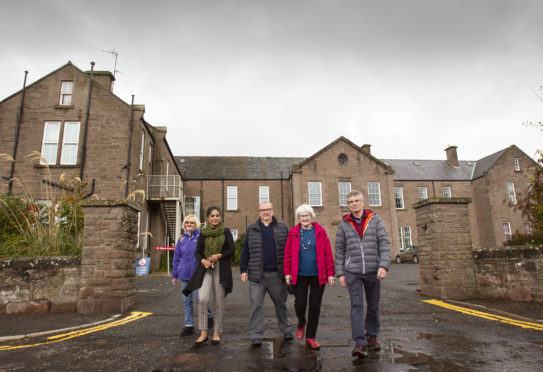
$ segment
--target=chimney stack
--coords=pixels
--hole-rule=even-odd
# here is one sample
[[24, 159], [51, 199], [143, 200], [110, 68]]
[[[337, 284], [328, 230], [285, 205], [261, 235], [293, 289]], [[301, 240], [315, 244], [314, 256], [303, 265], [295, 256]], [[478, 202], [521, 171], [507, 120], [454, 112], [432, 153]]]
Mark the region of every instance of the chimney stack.
[[[115, 80], [115, 78], [111, 72], [107, 71], [93, 71], [93, 80], [106, 89], [111, 92], [113, 87], [113, 83]], [[87, 74], [90, 74], [90, 71], [86, 71]]]
[[445, 149], [446, 154], [448, 163], [453, 166], [456, 167], [460, 166], [459, 165], [459, 163], [457, 153], [457, 146], [449, 146], [449, 147]]
[[366, 152], [371, 154], [371, 145], [369, 144], [365, 144], [361, 146], [361, 149]]

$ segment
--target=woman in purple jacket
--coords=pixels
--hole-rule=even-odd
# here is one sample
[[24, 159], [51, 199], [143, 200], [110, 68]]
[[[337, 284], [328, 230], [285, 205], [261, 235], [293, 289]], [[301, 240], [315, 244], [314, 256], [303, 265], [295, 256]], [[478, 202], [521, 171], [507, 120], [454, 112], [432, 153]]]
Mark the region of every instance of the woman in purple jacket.
[[[180, 280], [181, 284], [181, 290], [183, 290], [194, 273], [198, 265], [198, 262], [195, 257], [195, 251], [200, 231], [198, 228], [200, 224], [198, 217], [193, 214], [186, 216], [182, 224], [183, 233], [177, 242], [174, 255], [172, 262], [172, 284], [176, 286]], [[193, 301], [198, 302], [198, 292], [196, 290], [186, 296], [182, 293], [185, 322], [185, 327], [181, 333], [180, 337], [191, 335], [194, 331], [193, 308]], [[211, 311], [208, 308], [208, 327], [213, 328], [213, 319]]]

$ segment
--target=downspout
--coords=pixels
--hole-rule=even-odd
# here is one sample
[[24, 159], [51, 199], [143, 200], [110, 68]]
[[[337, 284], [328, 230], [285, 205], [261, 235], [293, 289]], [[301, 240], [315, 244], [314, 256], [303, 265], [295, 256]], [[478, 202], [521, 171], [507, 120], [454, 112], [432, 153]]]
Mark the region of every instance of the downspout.
[[280, 173], [281, 181], [280, 179], [281, 193], [281, 220], [284, 221], [284, 200], [283, 183], [283, 173], [281, 170]]
[[92, 90], [93, 80], [93, 71], [95, 62], [91, 62], [91, 67], [89, 83], [87, 103], [86, 110], [84, 128], [83, 139], [82, 152], [79, 177], [83, 182], [83, 172], [85, 160], [86, 152], [86, 144], [88, 128], [88, 124], [90, 112], [90, 106]]
[[21, 101], [17, 117], [16, 125], [15, 140], [12, 156], [13, 162], [12, 160], [11, 166], [10, 173], [8, 181], [8, 194], [11, 194], [14, 172], [16, 155], [17, 151], [19, 135], [22, 118], [24, 102], [26, 86], [26, 82], [28, 73], [25, 69], [25, 74], [22, 93], [21, 97]]
[[224, 197], [225, 192], [224, 187], [224, 178], [221, 178], [222, 188], [222, 198], [221, 205], [223, 217], [223, 222], [225, 222], [225, 216], [224, 199], [225, 195]]
[[129, 181], [131, 162], [131, 149], [133, 130], [133, 122], [134, 100], [134, 95], [132, 95], [131, 105], [130, 109], [129, 128], [128, 154], [127, 155], [126, 174], [125, 197], [126, 198], [127, 198], [129, 189]]

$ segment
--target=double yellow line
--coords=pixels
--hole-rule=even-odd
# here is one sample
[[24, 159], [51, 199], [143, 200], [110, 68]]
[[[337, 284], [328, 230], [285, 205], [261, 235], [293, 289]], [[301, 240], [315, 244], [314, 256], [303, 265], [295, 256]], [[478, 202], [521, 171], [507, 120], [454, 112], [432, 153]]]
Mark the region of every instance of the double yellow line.
[[33, 347], [55, 343], [64, 341], [81, 336], [92, 333], [101, 331], [135, 321], [153, 314], [152, 313], [142, 312], [133, 312], [125, 318], [119, 320], [108, 323], [103, 324], [93, 327], [82, 329], [76, 330], [68, 333], [52, 336], [47, 338], [46, 341], [39, 343], [27, 345], [9, 346], [0, 346], [0, 351], [5, 350], [9, 350]]
[[479, 317], [490, 320], [498, 321], [504, 323], [528, 329], [533, 329], [543, 331], [543, 324], [527, 322], [505, 317], [488, 313], [478, 311], [471, 309], [450, 304], [437, 300], [426, 300], [422, 302], [424, 302], [437, 306], [460, 312], [466, 314]]

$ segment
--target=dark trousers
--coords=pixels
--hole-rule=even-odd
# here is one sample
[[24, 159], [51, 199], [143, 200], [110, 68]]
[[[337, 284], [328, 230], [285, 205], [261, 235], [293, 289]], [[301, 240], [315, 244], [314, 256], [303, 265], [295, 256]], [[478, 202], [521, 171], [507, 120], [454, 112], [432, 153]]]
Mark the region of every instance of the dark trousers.
[[[377, 278], [376, 274], [362, 275], [358, 274], [354, 274], [347, 272], [346, 277], [350, 297], [351, 307], [351, 316], [352, 338], [356, 345], [366, 345], [366, 336], [377, 336], [380, 327], [379, 316], [380, 282]], [[364, 293], [367, 306], [367, 313], [364, 320]]]
[[306, 338], [315, 338], [319, 320], [321, 303], [325, 285], [320, 286], [317, 276], [310, 277], [298, 276], [296, 285], [294, 286], [295, 290], [295, 310], [298, 320], [298, 328], [300, 328], [306, 323], [306, 315], [305, 317], [308, 299], [308, 289], [309, 291], [309, 306], [306, 331]]

